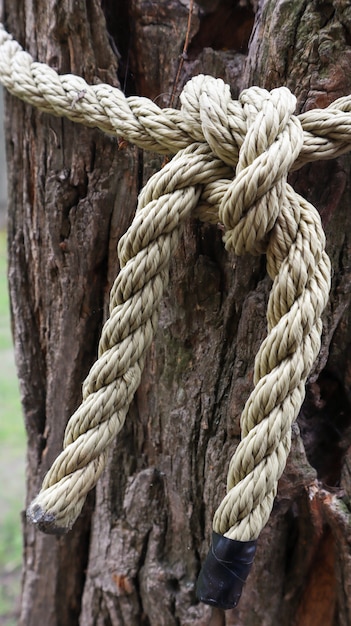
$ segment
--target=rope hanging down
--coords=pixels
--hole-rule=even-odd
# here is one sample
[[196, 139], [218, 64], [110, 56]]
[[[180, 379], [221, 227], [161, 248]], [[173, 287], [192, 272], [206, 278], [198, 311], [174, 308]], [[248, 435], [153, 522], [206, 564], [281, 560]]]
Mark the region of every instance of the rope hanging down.
[[[163, 169], [152, 177], [141, 192], [134, 221], [117, 246], [121, 270], [110, 292], [110, 316], [103, 329], [99, 347], [99, 357], [84, 382], [82, 403], [67, 424], [63, 449], [46, 476], [41, 491], [29, 508], [28, 515], [45, 532], [61, 533], [71, 528], [82, 508], [87, 493], [96, 483], [105, 465], [108, 446], [122, 428], [130, 403], [139, 384], [147, 350], [157, 329], [159, 304], [168, 279], [170, 257], [177, 246], [181, 225], [190, 214], [206, 221], [223, 223], [225, 248], [237, 254], [266, 254], [268, 272], [273, 281], [267, 312], [268, 333], [256, 357], [253, 390], [244, 408], [241, 419], [242, 439], [230, 463], [226, 495], [214, 517], [214, 556], [219, 535], [238, 542], [247, 542], [250, 549], [268, 519], [290, 447], [291, 425], [296, 418], [304, 397], [305, 383], [320, 348], [321, 316], [327, 301], [330, 284], [330, 263], [324, 249], [325, 240], [318, 212], [287, 184], [287, 173], [309, 161], [332, 158], [351, 149], [351, 97], [341, 98], [325, 109], [294, 116], [295, 97], [284, 87], [268, 92], [255, 86], [244, 91], [237, 102], [231, 99], [229, 86], [217, 79], [200, 75], [188, 82], [181, 95], [181, 110], [160, 109], [148, 99], [135, 97], [126, 98], [121, 91], [104, 84], [90, 86], [81, 78], [72, 75], [60, 76], [46, 65], [34, 62], [0, 25], [0, 80], [11, 93], [44, 111], [116, 134], [145, 149], [176, 155]], [[236, 604], [237, 598], [230, 603], [207, 596], [204, 600], [227, 608]]]

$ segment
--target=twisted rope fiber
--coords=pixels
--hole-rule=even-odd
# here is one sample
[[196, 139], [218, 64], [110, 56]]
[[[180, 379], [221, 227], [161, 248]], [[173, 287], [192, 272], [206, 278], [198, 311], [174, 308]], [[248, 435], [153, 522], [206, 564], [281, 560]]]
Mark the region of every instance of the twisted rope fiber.
[[147, 350], [157, 328], [159, 304], [168, 280], [170, 259], [177, 246], [182, 223], [190, 214], [214, 223], [220, 221], [225, 227], [225, 247], [236, 254], [266, 254], [268, 272], [273, 281], [267, 312], [268, 333], [256, 357], [253, 390], [244, 408], [241, 420], [242, 439], [230, 463], [226, 495], [214, 516], [214, 531], [242, 541], [256, 539], [269, 516], [290, 447], [291, 427], [303, 400], [305, 383], [320, 348], [321, 315], [327, 301], [330, 285], [330, 263], [324, 249], [325, 240], [318, 212], [287, 184], [287, 173], [309, 161], [331, 158], [350, 150], [351, 116], [351, 98], [341, 98], [324, 110], [316, 110], [294, 117], [295, 99], [286, 87], [270, 92], [254, 87], [243, 92], [237, 102], [231, 100], [229, 87], [220, 80], [198, 75], [186, 85], [181, 96], [182, 110], [161, 109], [145, 98], [125, 98], [122, 92], [107, 85], [90, 86], [81, 78], [69, 75], [59, 77], [50, 67], [35, 62], [0, 25], [0, 81], [15, 95], [46, 112], [117, 134], [145, 149], [176, 154], [170, 163], [151, 178], [140, 194], [134, 221], [119, 243], [118, 252], [121, 268], [110, 294], [110, 316], [103, 329], [99, 347], [99, 357], [84, 383], [82, 403], [67, 424], [63, 449], [46, 476], [41, 491], [28, 510], [29, 517], [47, 532], [63, 532], [71, 527], [81, 510], [87, 493], [96, 483], [105, 465], [108, 447], [122, 427], [132, 398], [139, 384]]
[[[71, 75], [59, 75], [46, 64], [34, 62], [30, 54], [24, 51], [0, 23], [0, 81], [12, 94], [43, 111], [58, 116], [62, 116], [85, 125], [98, 128], [109, 134], [115, 134], [144, 149], [164, 154], [175, 153], [196, 141], [206, 142], [220, 159], [232, 167], [237, 165], [239, 151], [246, 133], [246, 119], [239, 103], [231, 99], [229, 86], [208, 76], [196, 77], [185, 86], [181, 99], [183, 106], [181, 111], [169, 108], [161, 109], [149, 99], [140, 97], [125, 97], [122, 91], [107, 84], [88, 85], [82, 77]], [[351, 127], [351, 95], [337, 99], [327, 109], [315, 109], [298, 116], [304, 132], [303, 144], [292, 169], [296, 169], [306, 163], [316, 160], [330, 159], [349, 151]], [[207, 110], [210, 102], [212, 111]]]

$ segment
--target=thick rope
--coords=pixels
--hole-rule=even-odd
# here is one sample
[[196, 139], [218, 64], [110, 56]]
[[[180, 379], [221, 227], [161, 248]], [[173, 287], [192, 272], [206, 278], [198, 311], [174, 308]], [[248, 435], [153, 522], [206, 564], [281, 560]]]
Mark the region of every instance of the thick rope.
[[241, 420], [242, 439], [230, 463], [226, 495], [214, 516], [214, 531], [242, 541], [256, 539], [268, 519], [290, 447], [291, 427], [303, 402], [305, 383], [320, 348], [321, 316], [327, 301], [330, 284], [330, 264], [324, 249], [325, 240], [318, 212], [287, 184], [287, 173], [309, 161], [332, 158], [351, 149], [351, 97], [341, 98], [324, 110], [315, 110], [294, 117], [295, 99], [286, 87], [270, 92], [254, 87], [242, 92], [238, 102], [232, 101], [229, 87], [219, 80], [206, 76], [197, 76], [187, 83], [181, 95], [181, 110], [160, 109], [148, 99], [135, 97], [127, 98], [119, 90], [104, 84], [90, 86], [81, 78], [72, 75], [60, 76], [46, 65], [35, 63], [0, 25], [0, 80], [10, 92], [42, 110], [118, 135], [145, 149], [177, 155], [162, 170], [153, 176], [141, 192], [134, 221], [119, 243], [118, 250], [121, 270], [111, 291], [110, 316], [103, 329], [99, 347], [99, 356], [83, 385], [83, 402], [67, 424], [63, 450], [45, 477], [41, 491], [29, 508], [29, 517], [47, 532], [64, 532], [71, 527], [81, 510], [87, 493], [96, 483], [105, 465], [108, 448], [123, 425], [130, 403], [139, 384], [147, 350], [157, 329], [158, 309], [168, 278], [170, 260], [178, 242], [181, 225], [189, 215], [196, 215], [206, 221], [223, 223], [225, 247], [237, 254], [266, 254], [268, 272], [273, 281], [267, 312], [268, 332], [255, 360], [254, 388], [244, 408]]
[[[199, 75], [187, 83], [181, 95], [182, 111], [168, 108], [161, 109], [149, 99], [135, 96], [126, 98], [121, 90], [105, 84], [88, 85], [83, 78], [73, 75], [59, 75], [46, 64], [35, 62], [0, 24], [0, 81], [12, 94], [43, 111], [58, 116], [62, 116], [85, 125], [99, 128], [106, 133], [117, 135], [144, 149], [164, 154], [174, 154], [195, 141], [208, 143], [215, 154], [228, 165], [236, 166], [239, 152], [246, 133], [246, 119], [239, 103], [231, 99], [229, 86], [211, 77]], [[298, 116], [304, 132], [304, 142], [292, 169], [296, 169], [304, 164], [315, 160], [330, 159], [349, 151], [351, 127], [351, 95], [336, 100], [327, 109], [315, 109]]]
[[122, 427], [131, 401], [139, 385], [146, 352], [157, 328], [159, 304], [168, 281], [169, 264], [178, 244], [180, 227], [185, 218], [196, 208], [202, 185], [228, 173], [228, 168], [219, 160], [215, 161], [207, 145], [195, 143], [180, 151], [165, 168], [153, 176], [140, 194], [136, 216], [131, 226], [119, 243], [119, 259], [122, 267], [110, 293], [110, 317], [104, 325], [99, 346], [99, 358], [91, 369], [83, 385], [83, 402], [68, 422], [64, 440], [64, 450], [58, 457], [45, 477], [41, 492], [31, 506], [30, 516], [44, 530], [57, 532], [61, 529], [70, 528], [81, 511], [87, 493], [96, 483], [106, 463], [106, 450]]

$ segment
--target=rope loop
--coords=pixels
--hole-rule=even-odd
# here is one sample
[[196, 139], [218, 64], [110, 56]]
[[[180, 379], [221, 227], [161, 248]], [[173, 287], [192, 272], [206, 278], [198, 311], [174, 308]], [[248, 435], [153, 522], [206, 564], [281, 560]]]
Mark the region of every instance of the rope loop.
[[245, 121], [239, 103], [232, 102], [229, 86], [220, 79], [216, 79], [210, 76], [198, 75], [189, 80], [185, 86], [180, 96], [182, 121], [182, 126], [195, 141], [206, 142], [214, 154], [225, 163], [232, 167], [236, 165], [240, 148], [246, 129], [243, 125], [237, 125]]
[[271, 92], [254, 87], [243, 92], [239, 98], [246, 120], [247, 132], [240, 150], [235, 177], [224, 196], [219, 208], [219, 218], [226, 228], [224, 239], [226, 247], [239, 255], [249, 252], [256, 255], [266, 252], [268, 236], [276, 221], [285, 196], [287, 175], [300, 152], [303, 142], [303, 130], [298, 120], [293, 114], [296, 104], [296, 99], [287, 88], [282, 87]]

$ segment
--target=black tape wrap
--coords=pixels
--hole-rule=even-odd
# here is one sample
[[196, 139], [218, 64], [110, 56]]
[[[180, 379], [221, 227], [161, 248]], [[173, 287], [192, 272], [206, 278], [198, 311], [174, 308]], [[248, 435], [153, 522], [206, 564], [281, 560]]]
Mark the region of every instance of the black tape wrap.
[[224, 609], [230, 609], [236, 607], [241, 596], [242, 590], [252, 566], [256, 550], [257, 540], [251, 541], [243, 542], [230, 539], [213, 531], [212, 536], [212, 543], [209, 552], [203, 565], [197, 583], [196, 592], [199, 600], [207, 604]]

